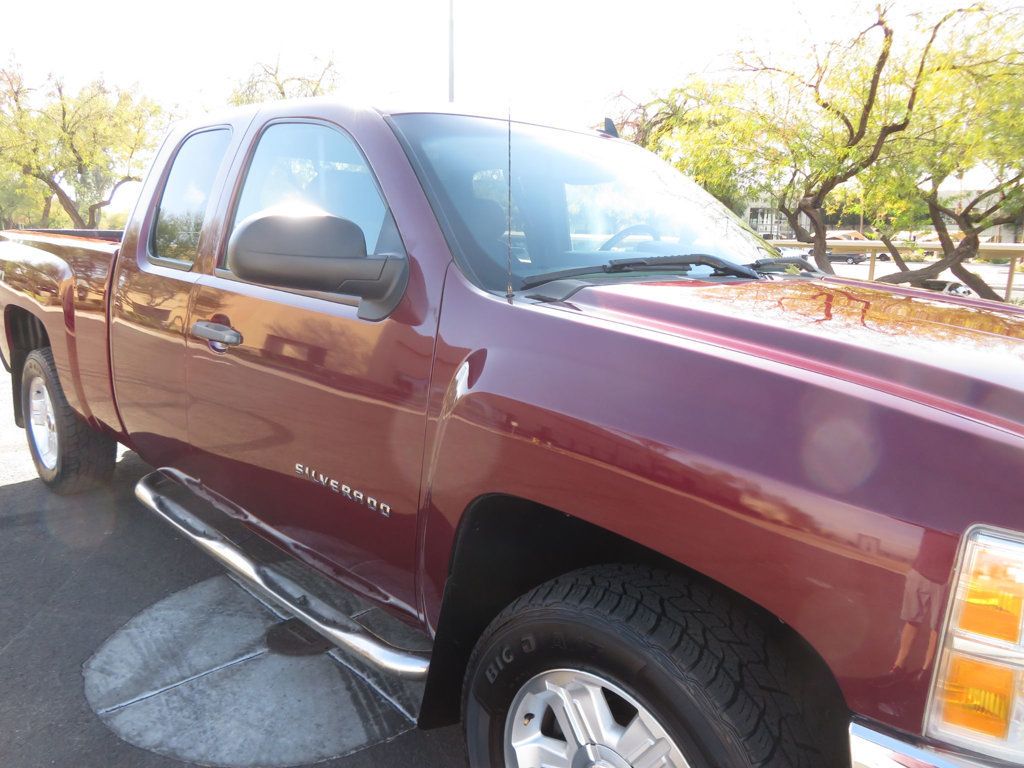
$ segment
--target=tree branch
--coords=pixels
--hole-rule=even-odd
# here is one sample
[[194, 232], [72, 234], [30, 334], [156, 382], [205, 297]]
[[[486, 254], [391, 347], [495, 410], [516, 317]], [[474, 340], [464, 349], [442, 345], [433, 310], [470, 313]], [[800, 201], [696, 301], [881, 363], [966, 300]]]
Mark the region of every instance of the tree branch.
[[887, 22], [884, 15], [880, 10], [879, 17], [875, 25], [871, 28], [880, 27], [883, 31], [883, 44], [874, 66], [867, 96], [862, 107], [856, 132], [851, 131], [847, 147], [854, 147], [862, 141], [866, 133], [868, 122], [876, 100], [881, 77], [891, 53], [893, 31]]
[[124, 184], [129, 182], [140, 181], [140, 177], [128, 175], [123, 177], [114, 184], [106, 199], [92, 204], [88, 209], [88, 223], [87, 228], [93, 229], [98, 227], [100, 210], [110, 204], [117, 190]]
[[36, 171], [26, 166], [23, 171], [26, 175], [30, 175], [44, 183], [55, 195], [62, 208], [70, 217], [76, 228], [87, 228], [85, 221], [79, 212], [76, 203], [51, 175]]

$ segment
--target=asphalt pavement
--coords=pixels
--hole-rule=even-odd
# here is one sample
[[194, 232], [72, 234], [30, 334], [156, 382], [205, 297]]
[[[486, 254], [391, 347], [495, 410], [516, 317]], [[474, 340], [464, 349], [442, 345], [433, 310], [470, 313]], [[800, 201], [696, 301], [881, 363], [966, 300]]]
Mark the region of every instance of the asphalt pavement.
[[[134, 453], [122, 451], [111, 486], [72, 498], [51, 495], [35, 476], [22, 431], [13, 424], [9, 376], [0, 369], [0, 606], [0, 767], [5, 768], [166, 768], [234, 761], [236, 765], [286, 764], [290, 754], [311, 754], [323, 768], [367, 768], [371, 766], [466, 767], [460, 728], [418, 731], [370, 686], [322, 658], [293, 666], [261, 647], [263, 627], [277, 621], [224, 578], [222, 569], [146, 511], [133, 497], [133, 484], [150, 469]], [[258, 646], [237, 660], [169, 682], [139, 679], [167, 674], [167, 645], [194, 664], [200, 645], [249, 647]], [[253, 749], [250, 732], [288, 733], [289, 750]], [[204, 733], [208, 744], [222, 746], [222, 734], [235, 735], [241, 751], [202, 753]], [[282, 724], [277, 708], [283, 692], [295, 711], [295, 729]], [[159, 617], [165, 617], [161, 648], [150, 631]], [[140, 713], [124, 728], [117, 718], [132, 707]], [[134, 685], [141, 694], [115, 693], [120, 683]], [[193, 763], [178, 758], [192, 754], [213, 756]], [[203, 681], [202, 692], [189, 689], [195, 679]], [[234, 677], [217, 677], [226, 666]], [[345, 732], [335, 739], [332, 723]]]

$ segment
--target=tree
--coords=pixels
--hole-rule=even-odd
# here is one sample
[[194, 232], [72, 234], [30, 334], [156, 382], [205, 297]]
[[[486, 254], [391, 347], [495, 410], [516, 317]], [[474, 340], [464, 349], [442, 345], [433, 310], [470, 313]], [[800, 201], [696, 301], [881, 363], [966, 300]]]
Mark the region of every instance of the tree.
[[[925, 206], [944, 253], [939, 261], [923, 268], [884, 276], [881, 280], [892, 283], [913, 282], [936, 277], [947, 269], [979, 295], [994, 300], [1002, 298], [979, 277], [966, 268], [963, 262], [977, 254], [981, 233], [993, 226], [1018, 223], [1024, 215], [1024, 120], [1024, 94], [1020, 86], [1024, 70], [1024, 53], [1018, 42], [1024, 32], [1024, 22], [1014, 13], [991, 13], [980, 16], [976, 23], [962, 33], [962, 45], [975, 52], [971, 61], [965, 63], [950, 55], [939, 61], [923, 95], [923, 107], [912, 132], [901, 143], [900, 153], [883, 162], [894, 165], [900, 177], [915, 179], [910, 191]], [[968, 190], [964, 195], [945, 193], [949, 181], [973, 172], [986, 171], [989, 179], [981, 189]]]
[[744, 70], [752, 74], [754, 88], [766, 80], [776, 82], [803, 97], [792, 102], [796, 115], [790, 121], [790, 135], [772, 130], [770, 114], [765, 125], [767, 137], [783, 144], [797, 143], [802, 164], [799, 185], [802, 193], [796, 206], [811, 222], [815, 261], [821, 270], [832, 271], [826, 255], [825, 201], [830, 193], [873, 165], [896, 136], [909, 128], [920, 92], [931, 71], [935, 45], [944, 26], [974, 9], [956, 9], [921, 25], [905, 47], [894, 55], [895, 33], [886, 7], [878, 6], [873, 22], [850, 42], [833, 42], [815, 53], [814, 68], [804, 71], [781, 68], [751, 54], [741, 59]]
[[0, 229], [59, 226], [71, 223], [59, 209], [53, 209], [53, 196], [47, 187], [36, 179], [22, 175], [19, 169], [0, 167]]
[[[785, 68], [756, 53], [740, 54], [738, 69], [710, 87], [692, 81], [654, 104], [647, 118], [658, 123], [651, 131], [644, 125], [633, 132], [653, 148], [662, 149], [667, 145], [733, 158], [728, 162], [717, 161], [711, 166], [724, 175], [714, 182], [728, 190], [731, 183], [753, 198], [767, 198], [786, 216], [799, 239], [813, 243], [815, 260], [822, 271], [833, 272], [826, 255], [825, 205], [830, 194], [875, 164], [889, 145], [910, 126], [921, 90], [933, 71], [933, 59], [937, 47], [969, 57], [946, 32], [959, 19], [974, 12], [974, 7], [957, 9], [928, 20], [921, 16], [898, 45], [887, 7], [879, 6], [867, 27], [851, 39], [812, 48], [809, 68]], [[677, 157], [685, 171], [699, 162]], [[800, 213], [811, 223], [809, 229], [803, 226]]]
[[923, 228], [928, 224], [927, 207], [919, 196], [916, 184], [917, 174], [907, 163], [898, 161], [899, 152], [893, 152], [891, 161], [877, 163], [859, 175], [854, 186], [846, 188], [846, 212], [862, 215], [868, 232], [885, 244], [895, 265], [902, 271], [909, 270], [902, 252], [894, 241], [898, 233]]
[[126, 183], [139, 180], [146, 156], [154, 145], [162, 114], [154, 103], [129, 90], [111, 89], [100, 80], [89, 84], [76, 93], [69, 93], [61, 80], [50, 80], [43, 89], [32, 89], [25, 84], [20, 71], [15, 66], [0, 70], [0, 168], [42, 185], [46, 192], [41, 202], [55, 200], [76, 228], [97, 228], [101, 214], [119, 188]]
[[339, 74], [332, 59], [324, 60], [313, 58], [314, 70], [308, 75], [285, 74], [278, 59], [274, 64], [258, 63], [247, 78], [239, 83], [229, 97], [230, 104], [239, 105], [256, 103], [267, 101], [325, 95], [336, 89], [339, 79]]

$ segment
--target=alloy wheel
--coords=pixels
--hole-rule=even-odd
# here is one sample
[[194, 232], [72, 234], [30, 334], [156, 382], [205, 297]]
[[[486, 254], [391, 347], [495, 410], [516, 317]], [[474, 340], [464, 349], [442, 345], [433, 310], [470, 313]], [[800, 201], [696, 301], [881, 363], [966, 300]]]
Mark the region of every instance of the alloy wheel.
[[619, 686], [594, 674], [577, 670], [559, 669], [542, 673], [529, 680], [514, 697], [505, 725], [505, 761], [508, 768], [653, 768], [689, 768], [690, 764], [664, 727], [649, 710]]
[[46, 469], [53, 470], [57, 464], [59, 447], [55, 411], [45, 380], [40, 376], [36, 376], [30, 383], [29, 399], [30, 409], [30, 432], [32, 441], [40, 461]]

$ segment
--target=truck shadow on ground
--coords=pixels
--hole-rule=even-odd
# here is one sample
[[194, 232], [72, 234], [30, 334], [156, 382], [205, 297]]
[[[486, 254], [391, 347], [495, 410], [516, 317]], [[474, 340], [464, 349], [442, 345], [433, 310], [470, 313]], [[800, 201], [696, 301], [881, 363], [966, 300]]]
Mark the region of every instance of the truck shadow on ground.
[[[0, 485], [0, 614], [0, 679], [6, 683], [0, 701], [0, 764], [8, 768], [45, 764], [105, 768], [178, 768], [190, 764], [135, 747], [118, 738], [93, 711], [83, 692], [83, 668], [111, 636], [146, 609], [172, 595], [223, 573], [220, 567], [143, 508], [133, 495], [136, 481], [153, 469], [132, 452], [119, 456], [111, 484], [77, 496], [55, 496], [36, 478]], [[340, 768], [411, 764], [419, 766], [466, 766], [460, 728], [454, 727], [430, 732], [411, 730], [388, 742], [317, 765]]]

